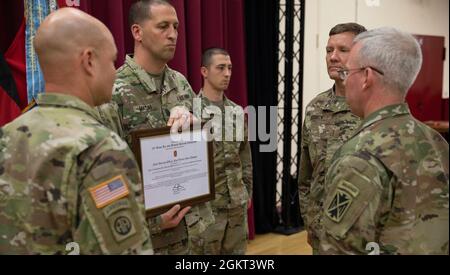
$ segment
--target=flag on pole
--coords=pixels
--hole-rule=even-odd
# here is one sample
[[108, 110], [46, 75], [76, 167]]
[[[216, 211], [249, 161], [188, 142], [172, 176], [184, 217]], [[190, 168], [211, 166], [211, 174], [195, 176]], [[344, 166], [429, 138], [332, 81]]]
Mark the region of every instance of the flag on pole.
[[30, 102], [40, 93], [44, 92], [45, 84], [43, 76], [33, 44], [33, 40], [40, 25], [47, 16], [58, 8], [56, 0], [24, 0], [25, 16], [26, 22], [25, 41], [26, 63], [26, 71], [28, 102]]

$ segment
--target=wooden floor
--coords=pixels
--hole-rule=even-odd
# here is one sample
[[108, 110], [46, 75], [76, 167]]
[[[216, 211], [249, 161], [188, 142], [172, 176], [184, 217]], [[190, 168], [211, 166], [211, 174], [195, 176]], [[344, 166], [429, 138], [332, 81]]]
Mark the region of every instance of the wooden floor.
[[250, 241], [247, 250], [247, 255], [312, 255], [312, 251], [311, 247], [307, 244], [306, 237], [306, 230], [301, 232], [290, 236], [281, 235], [272, 233], [268, 234], [260, 235], [256, 235], [255, 240]]

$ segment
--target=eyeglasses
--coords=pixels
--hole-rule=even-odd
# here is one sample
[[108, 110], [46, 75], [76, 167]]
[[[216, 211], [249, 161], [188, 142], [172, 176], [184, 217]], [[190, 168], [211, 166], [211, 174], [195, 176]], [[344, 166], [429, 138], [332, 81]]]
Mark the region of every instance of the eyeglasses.
[[368, 68], [369, 68], [373, 70], [381, 75], [383, 75], [385, 74], [381, 71], [371, 66], [367, 66], [367, 67], [358, 68], [354, 69], [342, 69], [337, 71], [339, 75], [339, 78], [343, 81], [345, 81], [348, 77], [352, 71], [357, 72], [363, 71], [364, 70]]

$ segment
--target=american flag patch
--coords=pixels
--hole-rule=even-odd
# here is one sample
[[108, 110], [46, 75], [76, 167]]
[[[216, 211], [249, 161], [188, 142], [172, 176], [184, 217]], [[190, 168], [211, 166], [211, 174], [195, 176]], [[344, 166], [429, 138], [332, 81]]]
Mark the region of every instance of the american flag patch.
[[89, 189], [92, 197], [98, 209], [102, 208], [116, 201], [129, 195], [129, 191], [126, 182], [123, 177], [120, 175], [94, 187]]

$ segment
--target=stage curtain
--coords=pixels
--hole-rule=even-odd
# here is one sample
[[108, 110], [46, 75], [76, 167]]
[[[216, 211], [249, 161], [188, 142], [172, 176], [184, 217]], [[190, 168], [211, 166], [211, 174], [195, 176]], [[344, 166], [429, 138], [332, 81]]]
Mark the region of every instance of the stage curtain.
[[[244, 9], [244, 0], [173, 0], [172, 3], [177, 11], [178, 18], [180, 22], [177, 50], [174, 59], [168, 64], [174, 69], [186, 76], [195, 92], [199, 91], [202, 86], [202, 78], [200, 73], [201, 59], [201, 54], [204, 49], [211, 47], [222, 47], [229, 51], [233, 64], [233, 74], [229, 89], [226, 94], [230, 99], [245, 108], [248, 104], [247, 91], [247, 78]], [[133, 41], [128, 24], [128, 11], [134, 0], [80, 0], [80, 9], [85, 11], [104, 22], [113, 34], [119, 52], [119, 56], [116, 66], [123, 65], [125, 54], [133, 52]], [[253, 209], [249, 210], [249, 235], [252, 240], [254, 235]]]
[[[248, 78], [248, 87], [249, 105], [256, 106], [266, 107], [266, 117], [269, 117], [269, 106], [278, 106], [278, 40], [279, 32], [278, 23], [279, 1], [245, 0], [245, 9], [247, 52]], [[256, 233], [261, 234], [273, 231], [278, 222], [275, 204], [276, 198], [276, 180], [277, 152], [262, 153], [259, 149], [261, 143], [259, 140], [252, 143], [252, 147], [254, 170], [254, 208]], [[265, 128], [269, 130], [269, 121], [258, 120], [259, 124], [265, 124]]]
[[24, 5], [23, 1], [11, 0], [2, 0], [0, 3], [0, 53], [4, 59], [2, 63], [1, 73], [0, 102], [0, 127], [16, 118], [20, 115], [20, 111], [27, 106], [26, 74], [25, 61], [25, 32]]
[[[172, 3], [175, 7], [180, 21], [179, 37], [176, 55], [169, 65], [174, 69], [179, 71], [186, 76], [195, 92], [199, 91], [202, 85], [202, 80], [200, 72], [201, 54], [204, 49], [215, 46], [227, 49], [230, 53], [233, 64], [233, 75], [229, 89], [226, 94], [232, 100], [243, 107], [247, 106], [248, 102], [247, 93], [247, 79], [246, 56], [244, 10], [244, 0], [173, 0]], [[102, 21], [109, 28], [113, 35], [118, 49], [118, 59], [116, 64], [117, 68], [122, 65], [126, 54], [133, 52], [133, 41], [128, 24], [128, 14], [129, 8], [136, 0], [80, 0], [78, 8], [92, 15]], [[23, 18], [23, 1], [11, 0], [1, 0], [0, 5], [0, 21], [1, 25], [0, 38], [0, 47], [8, 48]], [[77, 1], [57, 0], [60, 7], [66, 6], [68, 2], [75, 5]], [[250, 211], [250, 235], [253, 236], [252, 213]], [[21, 19], [12, 20], [15, 14]]]

